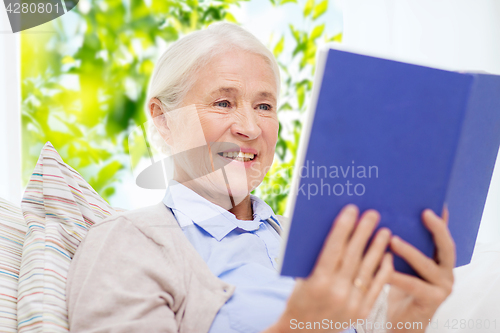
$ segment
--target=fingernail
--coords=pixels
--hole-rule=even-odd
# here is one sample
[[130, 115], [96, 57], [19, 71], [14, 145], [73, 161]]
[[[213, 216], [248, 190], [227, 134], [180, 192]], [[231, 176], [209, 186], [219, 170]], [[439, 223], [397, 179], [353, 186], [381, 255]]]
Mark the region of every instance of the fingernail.
[[391, 231], [389, 229], [385, 228], [381, 228], [379, 232], [380, 233], [380, 237], [382, 237], [387, 238], [391, 236]]
[[425, 209], [423, 213], [426, 215], [435, 215], [434, 211], [430, 209], [426, 208], [428, 209]]
[[379, 220], [380, 218], [380, 213], [378, 211], [371, 209], [366, 212], [367, 216], [371, 217], [370, 218], [370, 219], [375, 220]]
[[349, 204], [344, 207], [344, 211], [347, 213], [352, 214], [357, 212], [357, 206], [353, 204]]

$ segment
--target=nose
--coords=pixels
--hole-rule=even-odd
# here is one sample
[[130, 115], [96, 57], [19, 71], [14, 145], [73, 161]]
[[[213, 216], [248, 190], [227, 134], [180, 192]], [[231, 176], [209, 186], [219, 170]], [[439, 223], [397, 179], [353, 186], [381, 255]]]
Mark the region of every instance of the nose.
[[231, 127], [231, 131], [233, 135], [237, 136], [240, 140], [249, 141], [256, 139], [260, 134], [261, 136], [262, 131], [259, 125], [258, 116], [251, 106], [246, 106], [237, 111], [234, 115], [235, 119]]

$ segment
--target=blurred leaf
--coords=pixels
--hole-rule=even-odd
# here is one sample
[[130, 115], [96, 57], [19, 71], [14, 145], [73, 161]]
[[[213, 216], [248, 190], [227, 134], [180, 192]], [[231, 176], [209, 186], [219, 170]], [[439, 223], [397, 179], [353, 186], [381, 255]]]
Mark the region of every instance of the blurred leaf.
[[225, 16], [225, 20], [229, 22], [236, 23], [238, 23], [234, 16], [229, 12], [226, 12]]
[[315, 40], [316, 39], [322, 35], [325, 27], [325, 24], [321, 24], [321, 25], [316, 26], [313, 30], [310, 37], [311, 40]]
[[274, 48], [273, 53], [275, 57], [278, 57], [282, 52], [284, 48], [284, 36], [281, 37], [281, 38]]
[[105, 190], [100, 192], [104, 193], [101, 195], [105, 198], [108, 198], [112, 196], [116, 191], [117, 190], [113, 187], [107, 187], [108, 188], [104, 189]]
[[169, 41], [174, 41], [178, 39], [179, 38], [177, 30], [173, 27], [165, 27], [165, 28], [159, 31], [158, 30], [159, 36], [161, 36], [164, 40]]
[[73, 57], [69, 56], [65, 56], [64, 58], [63, 56], [62, 63], [65, 64], [74, 63], [75, 61], [75, 59]]
[[190, 18], [190, 27], [192, 30], [196, 29], [198, 21], [198, 14], [197, 10], [193, 10], [191, 13]]
[[338, 34], [332, 37], [331, 41], [340, 42], [342, 41], [342, 38], [343, 34], [341, 33]]
[[108, 180], [113, 178], [116, 173], [121, 169], [123, 168], [122, 164], [120, 162], [116, 161], [112, 161], [106, 165], [100, 169], [100, 170], [96, 177], [92, 178], [89, 183], [91, 183], [92, 187], [99, 193], [100, 190], [105, 187], [106, 184]]
[[328, 0], [323, 0], [323, 1], [316, 5], [314, 8], [312, 16], [312, 19], [315, 20], [320, 16], [326, 12], [328, 8]]
[[295, 56], [300, 53], [306, 50], [306, 43], [300, 43], [299, 45], [298, 43], [292, 54], [292, 56]]
[[295, 29], [295, 27], [291, 24], [289, 25], [290, 29], [290, 30], [294, 38], [297, 43], [300, 42], [300, 35], [299, 31]]
[[280, 106], [279, 110], [282, 111], [288, 110], [292, 110], [292, 108], [290, 104], [290, 103], [287, 102]]
[[314, 0], [307, 0], [307, 1], [304, 7], [303, 13], [304, 17], [305, 17], [309, 16], [314, 6]]
[[304, 104], [305, 96], [305, 87], [302, 85], [300, 85], [297, 89], [297, 97], [299, 108], [302, 108]]

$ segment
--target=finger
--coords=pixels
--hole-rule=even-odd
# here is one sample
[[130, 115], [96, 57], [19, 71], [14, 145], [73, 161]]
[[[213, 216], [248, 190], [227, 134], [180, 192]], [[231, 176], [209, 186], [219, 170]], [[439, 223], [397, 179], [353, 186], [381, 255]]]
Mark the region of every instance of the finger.
[[442, 213], [442, 218], [445, 222], [447, 226], [449, 222], [449, 211], [446, 203], [445, 205], [444, 203]]
[[438, 262], [439, 265], [446, 268], [454, 268], [455, 264], [455, 245], [453, 239], [449, 230], [445, 222], [431, 210], [427, 209], [422, 213], [422, 219], [426, 227], [431, 233], [435, 242]]
[[386, 228], [383, 228], [378, 231], [362, 261], [358, 274], [358, 277], [365, 281], [369, 284], [371, 281], [376, 270], [379, 266], [384, 256], [385, 251], [389, 243], [391, 238], [391, 234], [390, 230]]
[[384, 285], [390, 282], [392, 274], [394, 272], [392, 255], [390, 253], [386, 253], [383, 258], [380, 268], [374, 278], [367, 293], [364, 298], [364, 301], [362, 306], [361, 311], [362, 318], [366, 318], [370, 312], [382, 289]]
[[432, 285], [416, 277], [394, 271], [391, 276], [391, 278], [389, 283], [394, 286], [399, 288], [404, 292], [418, 299], [432, 291]]
[[330, 230], [316, 263], [313, 273], [325, 273], [330, 274], [334, 272], [341, 259], [344, 254], [346, 245], [351, 235], [358, 217], [359, 211], [355, 205], [346, 205], [341, 211], [336, 218], [331, 229]]
[[439, 267], [435, 261], [429, 258], [425, 255], [419, 250], [412, 245], [403, 240], [397, 236], [393, 236], [390, 245], [393, 252], [402, 258], [424, 279], [434, 284], [440, 283], [440, 271]]
[[374, 210], [367, 210], [361, 217], [347, 246], [346, 252], [342, 259], [341, 270], [342, 275], [349, 278], [354, 278], [359, 269], [363, 254], [367, 244], [372, 234], [380, 219], [380, 214]]

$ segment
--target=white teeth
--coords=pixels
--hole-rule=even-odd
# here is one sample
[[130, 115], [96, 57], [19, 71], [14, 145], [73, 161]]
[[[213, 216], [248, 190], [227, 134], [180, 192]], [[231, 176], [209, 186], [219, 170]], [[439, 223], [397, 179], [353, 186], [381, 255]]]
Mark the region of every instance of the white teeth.
[[223, 152], [222, 155], [224, 157], [234, 159], [241, 161], [248, 161], [254, 159], [255, 155], [251, 153], [235, 152]]

